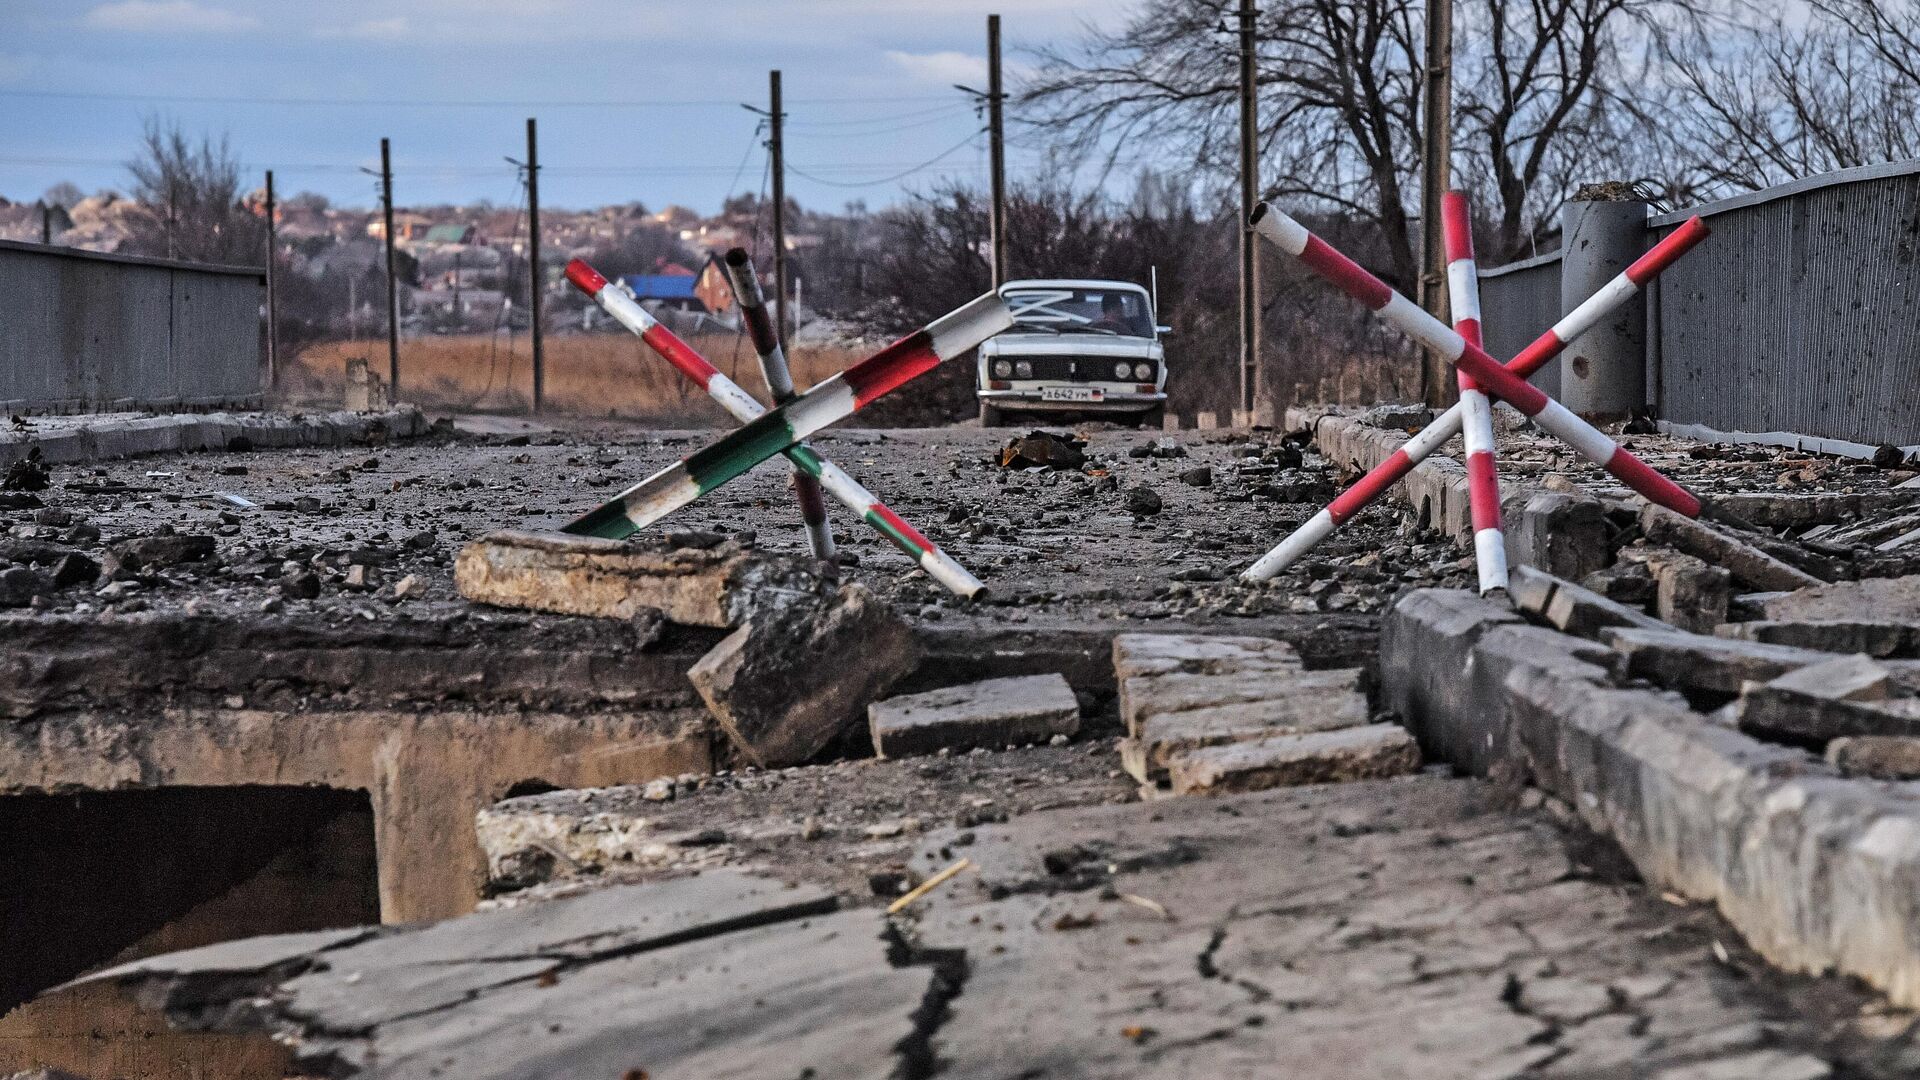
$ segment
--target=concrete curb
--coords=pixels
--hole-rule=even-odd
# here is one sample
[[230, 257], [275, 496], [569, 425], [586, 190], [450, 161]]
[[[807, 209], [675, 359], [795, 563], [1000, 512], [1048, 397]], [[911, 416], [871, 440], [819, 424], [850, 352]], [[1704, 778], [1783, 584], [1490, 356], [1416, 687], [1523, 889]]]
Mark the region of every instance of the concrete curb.
[[1614, 687], [1609, 652], [1587, 641], [1523, 623], [1508, 608], [1462, 592], [1423, 590], [1411, 593], [1386, 617], [1381, 656], [1383, 701], [1405, 718], [1424, 746], [1470, 771], [1528, 779], [1572, 805], [1590, 827], [1615, 839], [1650, 883], [1690, 898], [1715, 904], [1758, 953], [1787, 970], [1858, 975], [1905, 1009], [1920, 1003], [1920, 785], [1843, 779], [1825, 762], [1803, 751], [1757, 740], [1691, 710], [1676, 693]]
[[419, 408], [404, 405], [379, 413], [330, 412], [321, 414], [233, 413], [178, 414], [135, 417], [115, 417], [46, 430], [0, 435], [0, 469], [24, 458], [36, 447], [48, 464], [69, 464], [168, 453], [249, 448], [278, 448], [355, 445], [374, 439], [399, 439], [420, 436], [429, 426]]

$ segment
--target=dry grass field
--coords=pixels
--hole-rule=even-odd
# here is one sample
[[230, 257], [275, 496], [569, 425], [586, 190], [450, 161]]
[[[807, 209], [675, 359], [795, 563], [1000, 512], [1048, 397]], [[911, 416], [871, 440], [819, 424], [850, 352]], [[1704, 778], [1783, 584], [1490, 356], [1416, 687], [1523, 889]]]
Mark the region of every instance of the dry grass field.
[[[732, 426], [717, 406], [641, 341], [629, 335], [579, 334], [549, 337], [545, 342], [547, 408], [560, 413], [650, 421], [665, 426]], [[430, 410], [522, 413], [531, 407], [532, 377], [530, 345], [524, 335], [516, 335], [510, 349], [505, 336], [468, 335], [403, 338], [400, 349], [401, 396]], [[347, 360], [363, 356], [383, 380], [388, 369], [386, 343], [377, 339], [354, 342], [328, 342], [309, 345], [286, 363], [280, 379], [282, 393], [294, 404], [336, 405], [342, 400]], [[694, 337], [689, 343], [726, 375], [767, 402], [752, 344], [741, 335], [715, 334]], [[844, 369], [871, 351], [857, 346], [797, 346], [790, 355], [793, 378], [803, 389]]]

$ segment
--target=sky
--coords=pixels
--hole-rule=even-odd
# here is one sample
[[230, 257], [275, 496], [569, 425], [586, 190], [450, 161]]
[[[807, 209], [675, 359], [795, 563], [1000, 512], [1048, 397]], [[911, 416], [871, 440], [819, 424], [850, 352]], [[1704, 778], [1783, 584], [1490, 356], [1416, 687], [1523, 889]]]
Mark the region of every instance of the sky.
[[[1112, 19], [1116, 0], [627, 0], [0, 0], [0, 196], [29, 201], [62, 179], [88, 192], [127, 184], [125, 165], [149, 116], [227, 139], [251, 172], [273, 168], [282, 195], [311, 189], [342, 205], [373, 205], [380, 138], [392, 139], [396, 205], [519, 200], [518, 171], [503, 158], [525, 159], [525, 118], [538, 117], [542, 206], [585, 207], [634, 201], [714, 212], [729, 194], [762, 191], [766, 159], [757, 117], [740, 104], [766, 105], [769, 68], [783, 71], [789, 194], [806, 206], [834, 210], [855, 199], [880, 207], [946, 176], [984, 183], [987, 159], [981, 119], [954, 82], [985, 88], [985, 15], [1000, 11], [1008, 72], [1019, 68], [1022, 47], [1072, 39], [1090, 19]], [[1039, 167], [1035, 151], [1015, 146], [1008, 155], [1011, 174]]]

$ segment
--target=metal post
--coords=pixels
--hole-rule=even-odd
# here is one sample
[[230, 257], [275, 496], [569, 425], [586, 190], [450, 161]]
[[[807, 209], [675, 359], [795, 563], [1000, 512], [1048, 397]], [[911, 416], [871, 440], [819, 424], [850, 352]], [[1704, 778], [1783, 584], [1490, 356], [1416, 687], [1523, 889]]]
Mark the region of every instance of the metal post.
[[1240, 0], [1239, 11], [1240, 184], [1241, 204], [1239, 245], [1240, 353], [1239, 409], [1251, 425], [1256, 393], [1259, 334], [1256, 238], [1249, 223], [1258, 203], [1257, 150], [1257, 90], [1255, 56], [1257, 16], [1254, 0]]
[[992, 286], [997, 289], [1008, 277], [1007, 211], [1006, 202], [1002, 64], [1000, 18], [999, 14], [989, 14], [987, 20], [989, 78], [988, 89], [991, 203], [990, 236], [992, 267]]
[[[1450, 185], [1451, 114], [1451, 61], [1453, 0], [1426, 0], [1425, 80], [1422, 109], [1421, 268], [1416, 294], [1423, 309], [1443, 320], [1447, 316], [1445, 243], [1443, 233], [1443, 199]], [[1446, 360], [1428, 349], [1423, 356], [1420, 384], [1423, 398], [1431, 406], [1445, 405], [1446, 389], [1451, 380]]]
[[770, 74], [770, 137], [769, 141], [772, 201], [772, 238], [776, 300], [775, 319], [776, 334], [783, 348], [788, 335], [789, 307], [789, 271], [785, 241], [785, 213], [782, 92], [780, 70], [772, 70]]
[[[1589, 419], [1603, 422], [1623, 419], [1646, 406], [1645, 351], [1645, 298], [1637, 295], [1590, 329], [1560, 362], [1557, 398], [1570, 410]], [[1568, 310], [1622, 272], [1647, 250], [1649, 204], [1636, 200], [1622, 201], [1568, 201], [1560, 211], [1562, 239], [1561, 294], [1562, 310]]]
[[277, 383], [277, 233], [274, 176], [271, 169], [265, 172], [265, 204], [267, 235], [266, 256], [266, 276], [267, 384], [270, 389]]
[[536, 413], [542, 412], [544, 404], [544, 366], [542, 312], [543, 275], [540, 258], [540, 233], [536, 120], [530, 117], [527, 121], [527, 164], [529, 211], [530, 326], [532, 348], [533, 408]]
[[384, 223], [387, 290], [389, 361], [389, 382], [388, 399], [390, 404], [399, 402], [400, 385], [397, 283], [395, 268], [395, 246], [390, 145], [388, 138], [381, 138], [381, 174]]

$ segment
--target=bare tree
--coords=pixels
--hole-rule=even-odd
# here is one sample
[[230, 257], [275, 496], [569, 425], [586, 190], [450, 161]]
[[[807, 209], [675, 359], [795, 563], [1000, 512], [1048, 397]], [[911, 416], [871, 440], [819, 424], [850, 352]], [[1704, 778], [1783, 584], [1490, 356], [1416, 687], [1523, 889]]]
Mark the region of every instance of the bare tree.
[[223, 135], [218, 142], [203, 134], [196, 142], [178, 124], [151, 117], [144, 122], [140, 151], [126, 166], [133, 179], [130, 193], [142, 208], [131, 220], [130, 250], [137, 253], [236, 265], [258, 265], [264, 258], [265, 225], [263, 218], [241, 203], [241, 167]]
[[1763, 187], [1822, 172], [1920, 156], [1920, 39], [1920, 4], [1910, 0], [1810, 0], [1807, 9], [1757, 18], [1744, 7], [1734, 7], [1714, 20], [1663, 36], [1662, 46], [1677, 88], [1667, 116], [1669, 134], [1690, 157], [1691, 168], [1679, 170], [1674, 186], [1682, 197], [1698, 198]]

